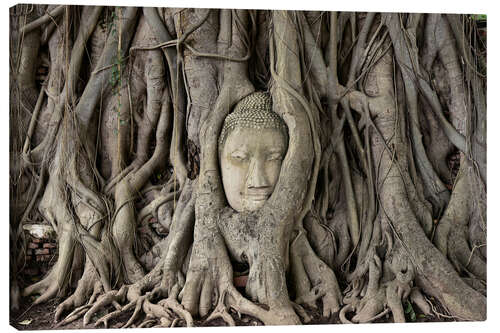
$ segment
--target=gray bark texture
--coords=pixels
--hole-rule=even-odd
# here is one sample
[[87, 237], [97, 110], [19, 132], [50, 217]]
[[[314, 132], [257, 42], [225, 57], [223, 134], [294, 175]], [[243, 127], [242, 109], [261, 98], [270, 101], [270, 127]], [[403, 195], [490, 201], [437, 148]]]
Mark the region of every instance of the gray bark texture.
[[[15, 311], [32, 295], [40, 295], [32, 303], [39, 304], [58, 297], [61, 301], [54, 314], [59, 327], [83, 317], [83, 325], [107, 326], [121, 319], [120, 327], [196, 326], [215, 320], [229, 325], [242, 324], [242, 315], [266, 325], [306, 324], [322, 316], [346, 323], [367, 323], [386, 317], [395, 322], [411, 321], [414, 304], [424, 315], [449, 320], [486, 320], [486, 45], [473, 15], [316, 12], [212, 9], [18, 5], [10, 9], [10, 173], [11, 309]], [[270, 93], [274, 110], [287, 125], [289, 141], [277, 183], [262, 209], [237, 212], [226, 201], [220, 170], [218, 140], [226, 117], [240, 100], [258, 90]], [[22, 226], [32, 221], [49, 224], [56, 230], [59, 255], [50, 272], [33, 285], [23, 281], [27, 245]]]

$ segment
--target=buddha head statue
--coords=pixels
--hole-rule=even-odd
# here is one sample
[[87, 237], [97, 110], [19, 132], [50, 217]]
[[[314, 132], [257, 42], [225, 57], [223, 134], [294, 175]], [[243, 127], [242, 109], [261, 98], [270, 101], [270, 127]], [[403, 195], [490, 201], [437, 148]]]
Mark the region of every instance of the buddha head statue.
[[253, 211], [260, 209], [272, 194], [280, 174], [282, 161], [287, 151], [288, 145], [288, 130], [286, 125], [279, 115], [272, 111], [272, 100], [269, 94], [262, 92], [255, 92], [239, 101], [232, 112], [226, 118], [219, 139], [219, 158], [223, 185], [227, 200], [230, 206], [238, 212]]

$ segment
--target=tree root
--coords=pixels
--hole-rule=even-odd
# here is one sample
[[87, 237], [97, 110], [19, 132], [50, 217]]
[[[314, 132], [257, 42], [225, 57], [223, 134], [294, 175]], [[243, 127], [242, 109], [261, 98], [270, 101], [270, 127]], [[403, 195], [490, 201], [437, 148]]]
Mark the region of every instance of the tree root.
[[307, 313], [302, 306], [294, 302], [292, 302], [292, 306], [301, 319], [302, 322], [305, 323], [309, 323], [311, 320], [312, 319]]
[[47, 276], [40, 281], [24, 289], [22, 293], [23, 297], [29, 296], [35, 294], [39, 294], [41, 295], [33, 302], [33, 306], [34, 305], [40, 304], [56, 296], [58, 292], [59, 288], [58, 284], [55, 278], [56, 274], [56, 270], [52, 269]]
[[[156, 305], [150, 301], [159, 293], [155, 290], [142, 295], [131, 301], [124, 306], [116, 309], [115, 311], [109, 313], [95, 322], [94, 326], [97, 327], [101, 324], [106, 328], [108, 328], [109, 321], [117, 317], [123, 313], [133, 309], [134, 311], [126, 323], [120, 328], [132, 327], [142, 312], [146, 314], [146, 320], [138, 324], [139, 328], [159, 320], [162, 326], [172, 326], [176, 324], [179, 319], [183, 320], [189, 328], [195, 324], [190, 313], [177, 301], [175, 297], [171, 297], [160, 300]], [[110, 292], [91, 308], [85, 316], [83, 325], [87, 325], [92, 315], [100, 309], [112, 303], [112, 300], [122, 300], [127, 293], [126, 288], [122, 288], [119, 292], [114, 291]], [[176, 319], [175, 315], [179, 316]]]
[[338, 283], [334, 273], [326, 264], [319, 259], [312, 249], [304, 233], [300, 231], [290, 246], [290, 258], [292, 269], [292, 273], [295, 282], [296, 294], [295, 304], [306, 304], [316, 309], [316, 299], [322, 299], [323, 307], [323, 317], [329, 317], [340, 310], [340, 306], [342, 302], [342, 297]]
[[[228, 318], [227, 308], [233, 308], [236, 312], [253, 316], [267, 325], [297, 325], [301, 322], [294, 311], [290, 301], [282, 299], [281, 295], [272, 295], [268, 301], [269, 310], [265, 310], [244, 297], [237, 291], [232, 282], [233, 278], [233, 271], [225, 249], [218, 247], [223, 245], [216, 236], [215, 240], [211, 242], [211, 247], [201, 246], [202, 242], [194, 243], [185, 285], [180, 295], [183, 307], [194, 316], [198, 314], [202, 317], [208, 313], [212, 307], [212, 297], [215, 289], [217, 303], [213, 314], [209, 318], [221, 318], [229, 324], [234, 323]], [[263, 278], [262, 285], [268, 283], [267, 278]], [[272, 270], [275, 265], [265, 266]], [[258, 272], [263, 273], [264, 266]], [[278, 272], [270, 272], [271, 275]], [[224, 252], [218, 251], [222, 249]]]
[[[376, 254], [373, 254], [372, 258], [369, 263], [368, 279], [368, 283], [361, 283], [360, 280], [354, 281], [352, 290], [345, 295], [344, 302], [346, 305], [341, 310], [339, 316], [342, 323], [369, 323], [381, 317], [390, 311], [393, 314], [394, 322], [405, 322], [405, 315], [402, 303], [409, 298], [415, 302], [426, 314], [431, 313], [427, 305], [423, 296], [417, 288], [411, 288], [411, 284], [414, 277], [414, 271], [412, 266], [398, 256], [396, 251], [392, 251], [392, 259], [384, 262], [385, 266], [383, 271], [382, 266], [382, 262]], [[389, 276], [395, 276], [392, 280], [380, 283], [383, 272]], [[349, 321], [346, 316], [347, 312], [353, 312], [357, 313]]]
[[[403, 295], [395, 282], [392, 281], [386, 285], [382, 286], [377, 293], [377, 294], [371, 297], [364, 297], [346, 305], [341, 310], [339, 316], [342, 323], [369, 323], [383, 316], [389, 312], [392, 312], [394, 317], [394, 322], [405, 322], [405, 318], [402, 303]], [[355, 314], [350, 321], [345, 315], [349, 312], [354, 312]]]
[[54, 321], [59, 322], [64, 312], [74, 309], [71, 313], [64, 318], [57, 326], [64, 326], [81, 317], [85, 312], [95, 301], [98, 295], [103, 292], [103, 287], [95, 270], [92, 264], [87, 260], [84, 273], [82, 277], [78, 282], [75, 292], [57, 307], [56, 309]]
[[235, 310], [239, 313], [245, 314], [256, 318], [264, 323], [264, 325], [299, 325], [300, 321], [293, 310], [293, 303], [290, 301], [290, 308], [276, 308], [270, 307], [268, 311], [250, 301], [240, 294], [232, 284], [227, 289], [227, 305]]
[[140, 298], [136, 301], [131, 302], [127, 304], [121, 308], [117, 308], [115, 311], [111, 312], [97, 320], [93, 326], [98, 327], [101, 323], [106, 328], [108, 328], [108, 324], [110, 320], [117, 317], [123, 313], [128, 311], [134, 308], [134, 312], [127, 322], [121, 327], [124, 328], [129, 327], [135, 319], [144, 300], [145, 296]]
[[470, 181], [467, 175], [467, 167], [470, 163], [462, 156], [460, 170], [456, 180], [450, 202], [438, 224], [435, 233], [434, 242], [439, 250], [446, 255], [455, 268], [461, 275], [470, 276], [486, 281], [486, 263], [485, 258], [481, 255], [477, 245], [471, 243], [469, 236], [470, 225], [472, 221], [473, 211], [473, 207]]
[[416, 304], [423, 313], [425, 315], [430, 315], [432, 314], [430, 305], [421, 292], [418, 288], [414, 287], [411, 291], [409, 296], [412, 303]]
[[23, 294], [24, 297], [35, 294], [39, 294], [42, 295], [33, 302], [33, 305], [40, 304], [57, 296], [61, 296], [65, 294], [68, 288], [71, 278], [70, 274], [75, 250], [76, 243], [72, 237], [67, 231], [62, 231], [62, 235], [59, 239], [60, 254], [56, 263], [45, 277], [40, 281], [24, 289]]
[[178, 200], [181, 192], [179, 191], [175, 191], [167, 194], [161, 194], [153, 200], [139, 212], [137, 219], [139, 224], [143, 224], [145, 219], [151, 216], [159, 220], [158, 215], [159, 208], [163, 205], [173, 200], [175, 201]]
[[208, 322], [217, 318], [221, 318], [222, 319], [230, 326], [235, 326], [235, 323], [228, 311], [224, 301], [226, 293], [227, 292], [223, 291], [220, 296], [216, 306], [214, 310], [204, 322]]
[[[106, 329], [109, 325], [109, 322], [127, 311], [133, 310], [133, 312], [122, 328], [132, 327], [142, 313], [146, 314], [145, 322], [139, 323], [140, 327], [149, 325], [160, 319], [160, 325], [170, 325], [175, 324], [176, 315], [180, 318], [185, 321], [187, 326], [193, 326], [193, 321], [192, 316], [178, 303], [177, 298], [181, 286], [184, 282], [182, 277], [177, 274], [177, 279], [169, 282], [168, 274], [162, 275], [162, 263], [159, 263], [153, 270], [135, 283], [131, 285], [125, 285], [119, 290], [112, 290], [105, 293], [98, 297], [96, 301], [92, 303], [94, 297], [85, 305], [75, 310], [64, 321], [64, 325], [84, 315], [83, 324], [84, 327], [89, 324], [94, 314], [112, 304], [115, 309], [97, 320], [93, 326], [97, 327], [102, 324]], [[161, 300], [158, 304], [153, 304], [151, 300], [167, 296], [169, 293], [169, 298]], [[128, 302], [124, 305], [119, 304], [124, 302]], [[167, 288], [171, 284], [171, 289]]]
[[105, 307], [113, 303], [117, 309], [121, 311], [122, 307], [117, 303], [118, 300], [122, 300], [125, 298], [127, 289], [126, 287], [122, 287], [119, 291], [112, 290], [100, 296], [94, 304], [90, 308], [85, 314], [83, 320], [83, 328], [89, 324], [92, 317], [96, 312]]
[[181, 318], [186, 322], [187, 327], [193, 327], [193, 319], [190, 313], [175, 299], [171, 298], [167, 298], [159, 302], [159, 304], [167, 307], [173, 311]]

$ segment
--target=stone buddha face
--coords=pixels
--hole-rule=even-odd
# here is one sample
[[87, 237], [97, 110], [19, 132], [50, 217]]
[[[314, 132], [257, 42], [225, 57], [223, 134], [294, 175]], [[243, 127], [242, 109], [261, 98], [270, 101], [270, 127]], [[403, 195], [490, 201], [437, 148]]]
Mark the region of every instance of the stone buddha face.
[[223, 185], [229, 205], [238, 212], [253, 211], [260, 209], [272, 194], [279, 177], [282, 161], [286, 153], [288, 145], [288, 136], [286, 126], [279, 116], [272, 111], [271, 100], [270, 96], [261, 92], [250, 95], [238, 103], [233, 112], [226, 118], [219, 142], [219, 154]]

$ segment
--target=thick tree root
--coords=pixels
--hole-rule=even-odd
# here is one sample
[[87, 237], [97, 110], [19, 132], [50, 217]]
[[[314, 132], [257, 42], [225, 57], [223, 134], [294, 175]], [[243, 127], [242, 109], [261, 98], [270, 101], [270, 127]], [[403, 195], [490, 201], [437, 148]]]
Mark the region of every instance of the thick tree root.
[[282, 308], [276, 308], [270, 307], [268, 311], [245, 298], [239, 293], [233, 285], [229, 285], [226, 294], [227, 298], [227, 306], [233, 308], [236, 312], [248, 315], [256, 318], [264, 323], [264, 325], [297, 325], [301, 324], [300, 321], [293, 310], [293, 303], [290, 301], [290, 307]]
[[[391, 311], [394, 317], [394, 322], [406, 322], [402, 305], [403, 294], [394, 281], [389, 284], [382, 286], [376, 294], [370, 297], [357, 298], [344, 306], [340, 312], [339, 316], [342, 323], [369, 323], [383, 316]], [[353, 312], [355, 313], [351, 320], [347, 320], [346, 313]]]
[[[165, 298], [167, 290], [161, 275], [151, 271], [150, 279], [147, 284], [145, 280], [147, 276], [133, 285], [123, 287], [118, 291], [111, 291], [100, 296], [97, 301], [89, 308], [88, 304], [69, 315], [79, 315], [87, 309], [84, 318], [84, 326], [88, 325], [93, 315], [97, 312], [116, 302], [122, 303], [128, 299], [127, 304], [122, 307], [115, 306], [115, 310], [100, 318], [95, 322], [94, 327], [101, 325], [107, 328], [110, 322], [125, 312], [134, 310], [129, 319], [122, 327], [141, 327], [150, 326], [159, 322], [158, 327], [172, 327], [183, 321], [187, 327], [194, 326], [193, 314], [183, 305], [178, 302], [177, 298], [184, 299], [186, 290], [179, 294], [181, 283], [171, 288], [169, 297]], [[215, 308], [205, 320], [206, 322], [219, 318], [223, 319], [229, 326], [234, 326], [235, 322], [229, 312], [230, 307], [240, 314], [244, 314], [254, 317], [268, 325], [287, 324], [300, 324], [299, 320], [293, 321], [296, 316], [290, 313], [286, 316], [281, 309], [274, 309], [266, 310], [250, 301], [241, 295], [231, 283], [223, 283], [220, 287], [216, 288], [218, 296]], [[291, 303], [292, 307], [306, 323], [311, 319], [299, 305]], [[158, 285], [154, 289], [143, 294], [143, 290], [152, 285]], [[147, 315], [142, 322], [136, 323], [141, 314]], [[163, 298], [155, 304], [153, 300], [159, 298]], [[210, 309], [208, 306], [207, 312], [203, 312], [204, 316]]]
[[103, 292], [103, 287], [95, 270], [91, 263], [87, 261], [84, 273], [82, 277], [78, 282], [75, 292], [57, 307], [56, 309], [54, 321], [59, 322], [64, 312], [75, 309], [61, 321], [58, 326], [63, 326], [83, 316], [86, 311], [95, 301], [98, 295]]
[[340, 310], [340, 306], [342, 302], [342, 295], [335, 275], [331, 269], [323, 262], [317, 256], [312, 249], [304, 233], [300, 231], [290, 246], [290, 257], [293, 280], [295, 281], [296, 295], [295, 303], [300, 304], [306, 304], [311, 307], [316, 308], [316, 300], [321, 299], [323, 306], [323, 317], [329, 317]]
[[[186, 322], [186, 325], [192, 325], [193, 321], [191, 315], [176, 301], [180, 288], [179, 284], [183, 284], [183, 279], [179, 275], [175, 281], [169, 284], [173, 286], [170, 290], [170, 297], [161, 301], [157, 304], [152, 303], [152, 300], [164, 297], [169, 294], [167, 286], [167, 279], [161, 273], [161, 263], [149, 273], [132, 285], [125, 285], [119, 290], [111, 290], [99, 296], [93, 304], [89, 303], [79, 309], [77, 313], [70, 314], [65, 320], [73, 319], [76, 315], [80, 316], [84, 313], [83, 325], [86, 326], [90, 323], [94, 314], [101, 310], [113, 305], [115, 309], [97, 320], [94, 325], [96, 327], [102, 324], [106, 329], [109, 325], [110, 321], [118, 317], [125, 312], [134, 310], [127, 322], [120, 327], [124, 328], [133, 326], [141, 314], [146, 314], [146, 320], [149, 323], [139, 323], [138, 325], [149, 325], [157, 320], [163, 320], [163, 326], [168, 320], [169, 326], [175, 319], [175, 314]], [[167, 277], [172, 274], [166, 274]], [[126, 303], [123, 307], [121, 304]]]
[[55, 328], [58, 328], [66, 325], [71, 323], [72, 322], [81, 318], [92, 305], [90, 304], [85, 304], [75, 309], [61, 321], [56, 324]]
[[302, 306], [294, 302], [292, 302], [292, 306], [295, 311], [299, 316], [300, 317], [302, 322], [304, 323], [308, 323], [310, 322], [312, 318], [307, 313]]
[[33, 306], [34, 305], [40, 304], [56, 296], [59, 290], [59, 286], [55, 278], [56, 274], [56, 270], [57, 269], [53, 268], [44, 279], [26, 288], [22, 293], [23, 297], [26, 297], [35, 294], [39, 294], [41, 295], [33, 302]]
[[132, 314], [126, 323], [121, 328], [132, 327], [139, 318], [141, 313], [146, 314], [146, 319], [142, 323], [136, 324], [140, 327], [159, 321], [162, 326], [171, 326], [176, 324], [178, 319], [183, 320], [188, 327], [192, 327], [194, 323], [193, 319], [190, 313], [173, 297], [166, 298], [161, 300], [156, 304], [152, 303], [152, 299], [157, 298], [157, 294], [162, 294], [162, 290], [155, 289], [140, 296], [136, 296], [135, 292], [131, 292], [130, 288], [122, 288], [119, 292], [112, 291], [108, 293], [91, 308], [86, 314], [84, 318], [84, 325], [88, 324], [93, 314], [109, 305], [114, 301], [123, 301], [126, 297], [130, 300], [124, 307], [115, 307], [115, 310], [102, 317], [95, 322], [94, 326], [97, 327], [102, 324], [107, 329], [109, 325], [109, 322], [123, 313], [133, 310]]
[[221, 318], [223, 320], [230, 326], [235, 326], [235, 324], [234, 320], [230, 314], [229, 313], [226, 305], [225, 304], [225, 300], [226, 292], [223, 292], [220, 296], [218, 300], [217, 304], [214, 310], [208, 317], [205, 322], [208, 322], [217, 318]]
[[[90, 322], [93, 315], [98, 311], [102, 309], [111, 304], [117, 304], [116, 302], [125, 298], [126, 294], [126, 288], [122, 287], [119, 291], [113, 290], [106, 293], [98, 297], [97, 301], [90, 308], [84, 315], [83, 320], [83, 327], [87, 326]], [[122, 308], [119, 304], [114, 306], [119, 310], [122, 310]]]
[[[75, 229], [71, 226], [63, 223], [59, 229], [59, 256], [57, 261], [48, 274], [40, 281], [24, 289], [23, 294], [24, 297], [34, 294], [42, 295], [34, 301], [34, 305], [42, 303], [57, 296], [61, 296], [65, 294], [68, 288], [68, 285], [71, 279], [71, 268], [75, 251], [77, 245], [73, 233]], [[68, 211], [63, 207], [54, 211], [50, 209], [43, 211], [54, 226], [56, 219], [67, 217]], [[41, 200], [48, 199], [47, 201], [56, 200], [61, 200], [60, 196], [51, 195], [48, 190], [49, 194]]]
[[[369, 323], [391, 311], [395, 322], [405, 322], [405, 316], [402, 304], [409, 298], [415, 302], [426, 313], [430, 312], [422, 294], [415, 288], [411, 289], [411, 285], [414, 277], [413, 267], [404, 260], [398, 258], [396, 250], [393, 250], [392, 259], [384, 262], [385, 267], [382, 270], [382, 262], [375, 253], [369, 263], [368, 280], [367, 284], [360, 281], [353, 283], [353, 289], [346, 293], [344, 300], [345, 305], [342, 309], [339, 316], [342, 323]], [[351, 320], [347, 319], [346, 315], [349, 311], [355, 313]], [[389, 276], [394, 276], [392, 280], [381, 282], [388, 279], [383, 277], [383, 272]]]
[[[458, 174], [450, 202], [445, 211], [437, 226], [435, 235], [434, 242], [440, 251], [447, 256], [457, 271], [464, 276], [468, 276], [479, 281], [486, 282], [486, 259], [479, 250], [481, 244], [475, 244], [469, 235], [473, 218], [472, 209], [475, 205], [473, 196], [471, 190], [470, 180], [467, 176], [469, 161], [462, 156], [460, 170]], [[472, 287], [480, 292], [483, 289], [480, 284], [473, 283]]]

